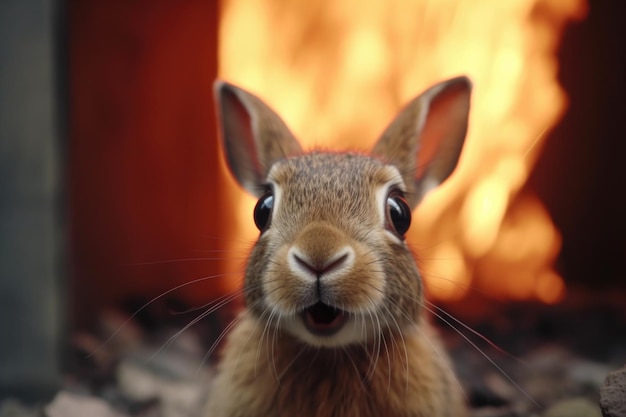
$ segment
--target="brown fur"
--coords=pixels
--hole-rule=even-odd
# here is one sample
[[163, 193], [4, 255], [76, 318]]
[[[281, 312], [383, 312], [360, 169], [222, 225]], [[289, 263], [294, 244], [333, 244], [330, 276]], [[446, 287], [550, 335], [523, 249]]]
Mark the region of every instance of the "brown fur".
[[[404, 239], [396, 233], [387, 210], [388, 195], [404, 195], [414, 208], [427, 191], [445, 179], [455, 167], [466, 132], [470, 85], [466, 79], [459, 78], [436, 85], [407, 105], [382, 136], [371, 156], [352, 153], [313, 152], [305, 154], [279, 117], [257, 97], [226, 83], [217, 83], [224, 148], [232, 172], [243, 186], [258, 197], [271, 190], [274, 200], [271, 218], [251, 252], [245, 275], [246, 310], [237, 320], [228, 339], [212, 390], [208, 417], [304, 416], [367, 416], [460, 417], [465, 414], [461, 391], [445, 353], [423, 315], [423, 291], [420, 275]], [[320, 303], [340, 310], [342, 321], [334, 333], [324, 335], [307, 328], [307, 309]]]
[[444, 352], [437, 340], [424, 328], [409, 334], [388, 333], [383, 340], [360, 346], [353, 346], [343, 349], [313, 348], [295, 340], [292, 336], [272, 330], [265, 331], [258, 320], [245, 313], [231, 335], [213, 387], [213, 404], [207, 415], [213, 417], [227, 416], [236, 417], [255, 416], [278, 417], [287, 416], [318, 417], [461, 417], [465, 415], [463, 398]]

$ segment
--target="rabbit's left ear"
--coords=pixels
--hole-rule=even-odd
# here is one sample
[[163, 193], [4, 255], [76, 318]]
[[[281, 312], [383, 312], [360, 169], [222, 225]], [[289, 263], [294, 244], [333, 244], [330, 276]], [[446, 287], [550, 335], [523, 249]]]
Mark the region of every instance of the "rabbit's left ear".
[[217, 105], [218, 118], [225, 155], [229, 168], [240, 185], [254, 196], [261, 197], [265, 191], [263, 187], [270, 169], [273, 164], [281, 159], [301, 153], [301, 147], [281, 118], [266, 104], [258, 97], [234, 85], [219, 80], [214, 83], [214, 89]]
[[384, 132], [371, 153], [398, 168], [403, 177], [407, 187], [407, 200], [413, 209], [428, 192], [435, 188], [447, 178], [455, 168], [461, 152], [467, 130], [470, 104], [471, 82], [467, 77], [458, 77], [434, 85], [409, 103], [398, 115]]

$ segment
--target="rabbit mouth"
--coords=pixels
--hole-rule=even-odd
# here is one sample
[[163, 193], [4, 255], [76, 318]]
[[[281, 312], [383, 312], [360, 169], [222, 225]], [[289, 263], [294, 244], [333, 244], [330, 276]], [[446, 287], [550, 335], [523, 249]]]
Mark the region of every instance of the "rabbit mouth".
[[303, 319], [305, 326], [309, 332], [319, 336], [330, 336], [336, 334], [343, 326], [347, 320], [348, 314], [340, 309], [328, 305], [321, 302], [319, 302], [304, 310], [303, 315]]

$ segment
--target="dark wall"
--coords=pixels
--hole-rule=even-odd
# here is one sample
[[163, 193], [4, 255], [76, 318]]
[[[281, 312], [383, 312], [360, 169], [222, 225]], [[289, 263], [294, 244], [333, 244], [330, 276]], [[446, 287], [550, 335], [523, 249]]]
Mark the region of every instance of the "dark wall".
[[59, 204], [64, 195], [60, 119], [63, 115], [62, 100], [55, 84], [57, 40], [53, 33], [58, 29], [55, 18], [59, 10], [59, 2], [50, 0], [2, 0], [0, 4], [0, 400], [10, 396], [32, 401], [40, 401], [54, 394], [60, 381], [59, 359], [64, 327], [65, 278], [63, 214]]
[[561, 123], [551, 134], [531, 180], [531, 186], [537, 190], [550, 211], [563, 236], [563, 247], [559, 266], [567, 281], [594, 288], [626, 284], [626, 68], [626, 25], [624, 21], [623, 1], [591, 0], [587, 19], [567, 28], [559, 53], [561, 65], [559, 77], [570, 98], [569, 109]]

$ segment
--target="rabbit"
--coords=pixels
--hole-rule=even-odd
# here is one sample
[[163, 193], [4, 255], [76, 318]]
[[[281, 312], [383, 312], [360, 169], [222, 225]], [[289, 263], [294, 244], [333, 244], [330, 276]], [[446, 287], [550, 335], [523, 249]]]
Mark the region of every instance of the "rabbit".
[[232, 84], [219, 80], [214, 85], [223, 151], [228, 167], [239, 184], [259, 200], [252, 215], [260, 234], [249, 255], [244, 278], [245, 309], [231, 325], [208, 397], [206, 417], [300, 416], [305, 417], [372, 417], [376, 416], [459, 417], [466, 415], [466, 400], [446, 353], [423, 310], [423, 285], [415, 260], [404, 239], [411, 222], [411, 213], [426, 194], [446, 179], [455, 169], [466, 137], [472, 84], [468, 77], [461, 76], [436, 84], [408, 103], [383, 133], [369, 155], [357, 152], [304, 151], [280, 117], [260, 98]]

